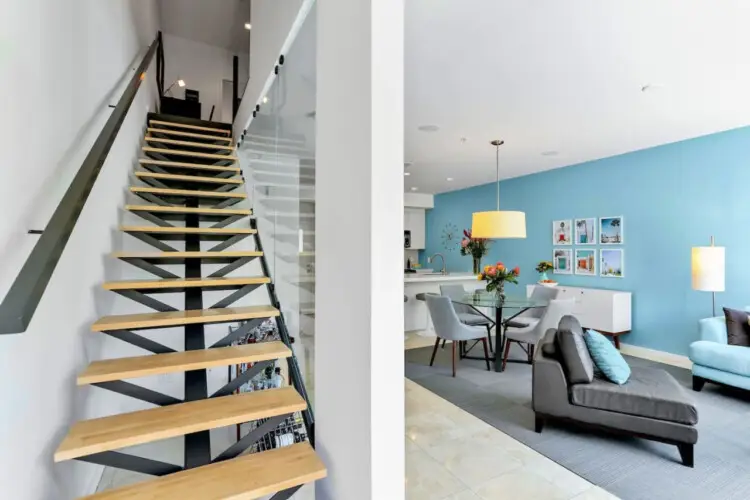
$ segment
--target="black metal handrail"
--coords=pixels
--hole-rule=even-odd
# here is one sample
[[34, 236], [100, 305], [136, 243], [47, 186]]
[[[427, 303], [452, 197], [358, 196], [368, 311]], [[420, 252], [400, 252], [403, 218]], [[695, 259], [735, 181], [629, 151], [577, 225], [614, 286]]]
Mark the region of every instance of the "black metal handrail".
[[59, 203], [45, 228], [0, 305], [0, 334], [22, 333], [27, 329], [53, 273], [116, 137], [155, 54], [159, 50], [159, 56], [157, 62], [157, 82], [160, 94], [163, 87], [163, 52], [161, 48], [161, 33], [159, 32], [135, 72], [109, 118], [95, 141], [73, 180]]

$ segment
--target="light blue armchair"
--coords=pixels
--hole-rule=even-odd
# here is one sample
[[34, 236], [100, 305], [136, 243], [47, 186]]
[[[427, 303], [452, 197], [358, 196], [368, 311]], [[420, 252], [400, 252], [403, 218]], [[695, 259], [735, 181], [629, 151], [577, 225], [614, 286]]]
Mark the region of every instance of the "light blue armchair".
[[750, 390], [750, 347], [728, 345], [725, 317], [713, 317], [699, 320], [699, 328], [701, 340], [692, 343], [689, 350], [689, 356], [693, 364], [692, 372], [693, 376], [693, 390], [700, 391], [707, 380], [713, 381], [745, 389]]

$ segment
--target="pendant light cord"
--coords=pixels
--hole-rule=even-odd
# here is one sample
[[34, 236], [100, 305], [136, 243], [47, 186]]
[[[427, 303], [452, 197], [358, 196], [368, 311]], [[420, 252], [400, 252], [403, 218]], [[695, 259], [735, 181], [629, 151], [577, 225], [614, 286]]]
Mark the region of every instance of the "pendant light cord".
[[500, 209], [499, 204], [499, 149], [500, 145], [496, 145], [496, 187], [497, 207], [497, 211], [501, 210]]

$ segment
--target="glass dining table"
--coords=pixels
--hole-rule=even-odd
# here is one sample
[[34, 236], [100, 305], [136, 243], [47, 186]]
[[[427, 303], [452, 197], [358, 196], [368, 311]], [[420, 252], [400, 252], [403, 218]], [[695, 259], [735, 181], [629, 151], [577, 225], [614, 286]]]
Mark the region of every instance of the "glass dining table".
[[507, 329], [518, 316], [529, 309], [547, 307], [548, 300], [534, 299], [519, 295], [507, 294], [501, 297], [494, 292], [488, 292], [484, 290], [477, 290], [473, 292], [453, 293], [447, 294], [452, 302], [469, 306], [479, 313], [486, 316], [479, 308], [485, 308], [494, 309], [494, 318], [487, 318], [495, 322], [494, 364], [496, 372], [502, 372], [502, 352], [505, 340], [505, 334]]

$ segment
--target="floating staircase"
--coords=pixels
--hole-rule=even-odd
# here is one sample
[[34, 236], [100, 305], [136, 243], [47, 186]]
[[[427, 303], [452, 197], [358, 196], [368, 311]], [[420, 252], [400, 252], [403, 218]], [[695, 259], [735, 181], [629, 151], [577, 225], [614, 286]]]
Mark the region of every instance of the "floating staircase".
[[[107, 335], [143, 349], [145, 355], [94, 361], [78, 375], [78, 386], [94, 386], [153, 404], [154, 408], [74, 423], [53, 456], [56, 462], [74, 459], [154, 475], [156, 479], [91, 495], [88, 500], [254, 499], [270, 495], [277, 500], [287, 499], [304, 484], [326, 477], [326, 469], [313, 450], [314, 428], [312, 414], [262, 248], [261, 240], [250, 209], [233, 207], [246, 199], [244, 184], [231, 143], [231, 130], [221, 124], [150, 114], [142, 157], [135, 178], [145, 185], [132, 186], [129, 191], [148, 203], [127, 205], [123, 208], [153, 225], [123, 225], [119, 230], [154, 247], [157, 251], [115, 252], [111, 257], [140, 268], [156, 278], [107, 282], [102, 286], [156, 312], [101, 317], [91, 326], [92, 334]], [[297, 411], [301, 413], [310, 441], [253, 454], [242, 454]], [[122, 448], [180, 437], [184, 439], [184, 461], [180, 464], [173, 464], [116, 451]], [[239, 388], [278, 360], [286, 360], [293, 385], [276, 389], [239, 393]], [[260, 420], [258, 427], [216, 456], [211, 456], [211, 429]], [[138, 378], [184, 372], [184, 400], [137, 385]], [[211, 394], [207, 387], [207, 369], [246, 363], [254, 365]], [[270, 317], [275, 320], [282, 341], [235, 345], [236, 341]], [[185, 328], [185, 351], [177, 351], [159, 342], [160, 328]], [[205, 325], [240, 322], [241, 326], [210, 345], [206, 344]], [[235, 302], [262, 286], [267, 289], [270, 305], [232, 306]], [[152, 296], [165, 293], [184, 293], [184, 310], [176, 309]], [[260, 259], [262, 274], [253, 276], [231, 274], [255, 259]], [[256, 249], [232, 251], [229, 247], [248, 237], [253, 237]], [[226, 296], [208, 307], [203, 292], [227, 291]], [[200, 247], [202, 242], [216, 242], [206, 250]], [[209, 275], [203, 265], [213, 265]], [[240, 223], [250, 217], [247, 226]]]

